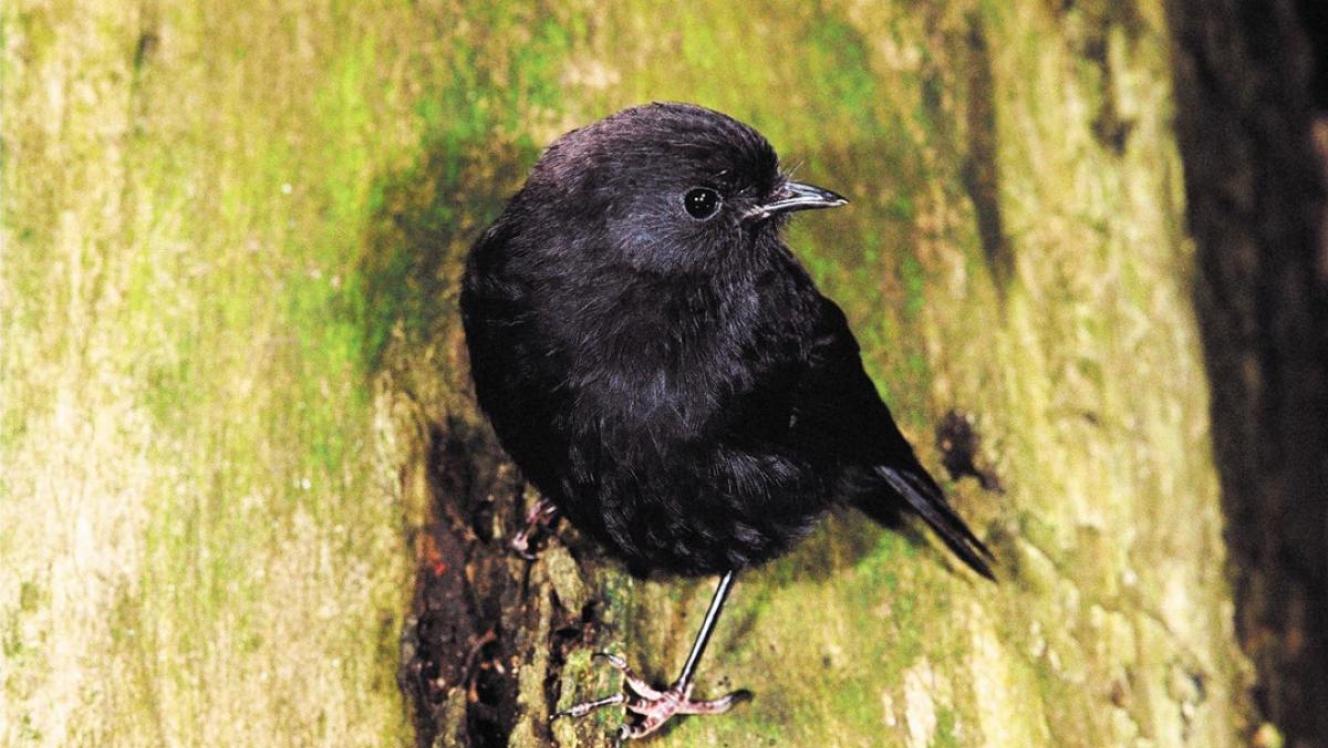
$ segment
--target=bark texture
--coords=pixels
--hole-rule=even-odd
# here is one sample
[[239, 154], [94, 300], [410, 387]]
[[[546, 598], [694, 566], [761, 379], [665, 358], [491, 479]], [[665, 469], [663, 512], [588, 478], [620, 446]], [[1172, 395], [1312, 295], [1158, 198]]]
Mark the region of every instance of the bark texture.
[[[973, 584], [918, 534], [890, 536], [853, 515], [838, 516], [789, 558], [743, 578], [702, 672], [701, 689], [752, 688], [757, 700], [724, 719], [690, 719], [662, 738], [661, 744], [1130, 744], [1238, 744], [1246, 731], [1242, 661], [1233, 644], [1214, 468], [1209, 457], [1206, 392], [1189, 289], [1192, 248], [1183, 232], [1180, 165], [1171, 133], [1167, 31], [1159, 5], [953, 4], [920, 10], [853, 8], [776, 15], [764, 30], [703, 6], [668, 24], [641, 28], [626, 9], [595, 18], [570, 54], [598, 104], [562, 102], [579, 122], [641, 97], [696, 99], [753, 120], [808, 177], [854, 195], [854, 214], [801, 222], [794, 244], [830, 293], [845, 302], [878, 380], [933, 466], [954, 457], [957, 421], [979, 436], [971, 470], [955, 470], [956, 502], [998, 549], [1006, 574], [999, 588]], [[672, 677], [704, 608], [709, 584], [630, 581], [565, 528], [532, 566], [503, 555], [502, 542], [520, 524], [517, 486], [473, 472], [477, 485], [420, 498], [455, 518], [448, 533], [488, 535], [466, 547], [480, 581], [468, 591], [500, 611], [486, 663], [518, 668], [514, 689], [487, 699], [459, 688], [436, 692], [432, 724], [451, 740], [477, 740], [475, 714], [494, 715], [486, 728], [519, 744], [606, 745], [618, 716], [549, 725], [543, 715], [617, 686], [588, 656], [597, 648], [623, 652], [661, 682]], [[428, 334], [450, 358], [429, 366], [409, 341], [388, 373], [401, 393], [465, 370], [456, 324], [443, 321]], [[472, 448], [491, 439], [468, 405], [464, 380], [454, 380], [444, 434], [474, 428]], [[736, 58], [716, 67], [707, 56], [721, 46]], [[452, 257], [459, 258], [469, 237], [455, 238]]]
[[1217, 470], [1212, 459], [1208, 375], [1194, 312], [1195, 245], [1187, 235], [1169, 50], [1190, 21], [1154, 0], [849, 2], [762, 7], [697, 1], [662, 14], [655, 3], [352, 3], [288, 0], [271, 5], [11, 2], [3, 6], [3, 260], [0, 276], [0, 566], [0, 742], [19, 744], [609, 745], [618, 715], [549, 724], [549, 712], [618, 685], [589, 655], [611, 649], [663, 682], [682, 662], [713, 583], [631, 580], [564, 524], [529, 563], [506, 550], [533, 496], [503, 457], [473, 403], [455, 305], [461, 258], [546, 143], [564, 130], [645, 99], [693, 100], [754, 123], [806, 179], [850, 196], [851, 208], [795, 220], [790, 243], [854, 325], [869, 369], [908, 435], [1000, 561], [999, 586], [972, 579], [917, 527], [891, 533], [850, 512], [833, 517], [790, 556], [741, 578], [700, 671], [699, 696], [745, 686], [757, 697], [725, 717], [682, 720], [655, 745], [1242, 745], [1250, 731], [1249, 672], [1235, 638]]

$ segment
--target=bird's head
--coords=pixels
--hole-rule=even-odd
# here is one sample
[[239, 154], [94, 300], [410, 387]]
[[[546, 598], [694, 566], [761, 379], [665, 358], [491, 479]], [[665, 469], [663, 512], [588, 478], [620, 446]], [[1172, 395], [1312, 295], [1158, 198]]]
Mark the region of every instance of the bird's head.
[[689, 271], [716, 266], [736, 253], [750, 252], [777, 235], [784, 218], [793, 211], [841, 206], [848, 201], [831, 191], [791, 180], [780, 168], [775, 150], [756, 130], [724, 114], [693, 105], [657, 103], [628, 109], [568, 134], [551, 145], [535, 167], [524, 190], [543, 214], [536, 220], [544, 231], [562, 232], [561, 244], [605, 261], [653, 272]]

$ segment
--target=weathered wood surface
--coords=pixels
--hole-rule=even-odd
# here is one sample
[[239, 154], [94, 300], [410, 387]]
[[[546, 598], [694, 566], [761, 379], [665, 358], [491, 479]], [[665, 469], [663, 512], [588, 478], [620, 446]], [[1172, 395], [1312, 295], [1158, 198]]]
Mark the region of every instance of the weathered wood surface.
[[762, 10], [700, 1], [662, 15], [647, 2], [534, 10], [511, 5], [280, 2], [276, 5], [8, 2], [3, 9], [3, 236], [0, 303], [0, 738], [6, 744], [379, 745], [413, 741], [419, 725], [439, 744], [605, 745], [616, 716], [548, 725], [549, 710], [613, 685], [591, 651], [618, 650], [662, 680], [680, 665], [710, 584], [631, 581], [563, 526], [533, 565], [504, 552], [526, 497], [471, 402], [455, 304], [460, 257], [548, 140], [563, 130], [643, 99], [688, 99], [727, 111], [760, 127], [803, 176], [852, 197], [851, 208], [797, 219], [791, 242], [858, 331], [870, 370], [929, 466], [942, 471], [936, 430], [952, 411], [969, 416], [980, 441], [972, 474], [948, 482], [956, 505], [1001, 557], [999, 586], [962, 573], [924, 533], [891, 534], [850, 513], [835, 517], [788, 558], [742, 578], [702, 669], [701, 692], [744, 685], [757, 695], [726, 718], [684, 720], [655, 745], [1239, 745], [1246, 739], [1248, 669], [1235, 645], [1205, 373], [1192, 301], [1195, 249], [1186, 232], [1166, 22], [1160, 3], [949, 2], [792, 4]]

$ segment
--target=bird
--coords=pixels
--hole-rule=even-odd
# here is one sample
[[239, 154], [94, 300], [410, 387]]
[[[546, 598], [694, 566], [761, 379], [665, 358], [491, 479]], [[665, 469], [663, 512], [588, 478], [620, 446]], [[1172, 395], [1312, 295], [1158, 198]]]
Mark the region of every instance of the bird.
[[[470, 248], [462, 281], [460, 307], [475, 395], [503, 448], [542, 497], [528, 515], [531, 526], [562, 516], [637, 576], [720, 577], [709, 608], [678, 679], [661, 689], [643, 680], [620, 656], [600, 654], [624, 675], [622, 692], [560, 710], [554, 717], [579, 717], [603, 706], [624, 705], [623, 740], [647, 737], [677, 715], [722, 713], [751, 694], [741, 690], [710, 701], [693, 697], [697, 668], [737, 575], [784, 554], [836, 506], [852, 504], [876, 519], [915, 513], [975, 573], [992, 580], [993, 554], [953, 509], [894, 421], [863, 366], [858, 344], [840, 307], [821, 293], [782, 235], [794, 212], [843, 207], [846, 197], [791, 178], [770, 142], [753, 127], [712, 109], [686, 103], [658, 102], [630, 107], [559, 137], [547, 147], [501, 213]], [[523, 549], [530, 526], [517, 537]]]

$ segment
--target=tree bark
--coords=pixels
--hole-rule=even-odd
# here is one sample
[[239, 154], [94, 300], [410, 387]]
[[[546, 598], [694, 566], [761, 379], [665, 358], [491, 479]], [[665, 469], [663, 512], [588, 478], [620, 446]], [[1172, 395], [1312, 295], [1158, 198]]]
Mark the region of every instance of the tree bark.
[[[660, 743], [927, 744], [1239, 744], [1249, 732], [1243, 660], [1233, 645], [1216, 478], [1208, 450], [1208, 403], [1189, 289], [1194, 251], [1182, 228], [1181, 170], [1173, 136], [1167, 29], [1159, 5], [934, 4], [916, 13], [847, 11], [776, 20], [778, 43], [723, 69], [732, 78], [780, 75], [747, 71], [791, 36], [803, 45], [769, 106], [747, 85], [732, 93], [668, 64], [668, 31], [631, 32], [631, 12], [599, 19], [572, 58], [609, 81], [606, 106], [571, 106], [578, 123], [625, 103], [618, 91], [665, 91], [668, 98], [698, 98], [769, 128], [787, 160], [804, 161], [803, 175], [854, 196], [852, 214], [803, 220], [793, 243], [830, 294], [845, 303], [873, 372], [931, 466], [952, 465], [954, 499], [1002, 559], [1002, 584], [990, 588], [965, 577], [918, 531], [892, 536], [850, 513], [835, 517], [790, 558], [744, 576], [700, 678], [702, 691], [749, 686], [757, 699], [726, 718], [690, 719]], [[618, 716], [549, 724], [544, 715], [617, 686], [588, 656], [601, 648], [624, 653], [661, 682], [672, 678], [703, 610], [710, 584], [631, 580], [564, 526], [532, 565], [509, 558], [501, 542], [520, 526], [520, 490], [506, 475], [420, 498], [455, 519], [449, 532], [461, 539], [469, 526], [498, 527], [466, 556], [478, 573], [468, 593], [499, 614], [466, 629], [496, 628], [484, 657], [516, 667], [505, 688], [437, 693], [431, 725], [452, 741], [464, 710], [469, 741], [509, 737], [518, 745], [600, 745], [609, 743]], [[467, 402], [464, 379], [450, 407], [423, 407], [445, 416], [436, 437], [466, 443], [454, 452], [498, 461], [487, 431]], [[411, 381], [465, 372], [455, 323], [433, 332], [457, 358], [423, 369], [414, 343], [393, 356]], [[756, 45], [720, 13], [698, 11], [713, 40]], [[816, 85], [793, 85], [803, 65]], [[447, 616], [426, 606], [420, 621]], [[670, 86], [659, 70], [685, 78]]]
[[464, 253], [549, 140], [566, 130], [645, 99], [695, 100], [756, 124], [801, 176], [851, 197], [848, 209], [797, 218], [789, 242], [858, 333], [867, 367], [922, 457], [999, 560], [999, 585], [972, 578], [918, 525], [886, 530], [849, 511], [833, 516], [788, 557], [741, 576], [699, 672], [698, 696], [745, 686], [756, 698], [725, 716], [681, 720], [656, 745], [1240, 745], [1253, 729], [1248, 668], [1236, 643], [1208, 401], [1206, 368], [1193, 303], [1196, 251], [1186, 229], [1169, 45], [1189, 23], [1154, 0], [790, 4], [760, 9], [700, 1], [663, 15], [653, 4], [353, 4], [291, 0], [269, 7], [104, 2], [82, 10], [34, 2], [4, 6], [3, 265], [0, 269], [0, 519], [0, 613], [0, 741], [64, 744], [610, 745], [619, 714], [550, 723], [549, 712], [618, 687], [591, 652], [620, 652], [653, 679], [669, 680], [683, 661], [714, 582], [632, 579], [564, 523], [545, 535], [532, 562], [507, 549], [535, 495], [506, 460], [472, 401], [455, 297]]
[[1171, 7], [1179, 107], [1178, 128], [1185, 167], [1189, 223], [1198, 247], [1197, 305], [1213, 389], [1212, 411], [1238, 612], [1237, 629], [1243, 647], [1258, 668], [1257, 704], [1262, 712], [1284, 729], [1292, 745], [1328, 745], [1328, 588], [1328, 310], [1328, 235], [1325, 231], [1325, 166], [1328, 162], [1328, 40], [1323, 9], [1313, 3], [1179, 2]]

